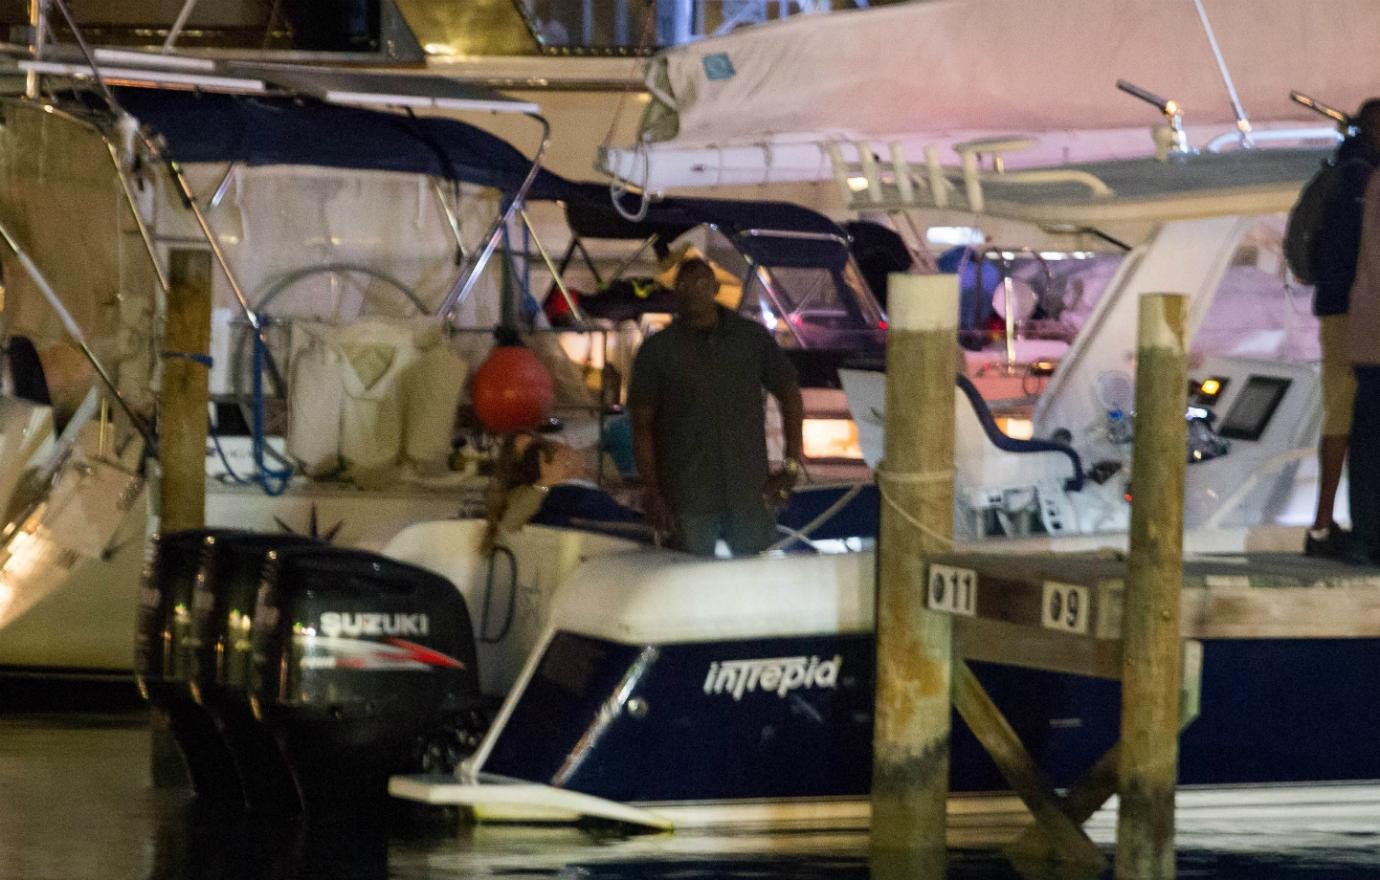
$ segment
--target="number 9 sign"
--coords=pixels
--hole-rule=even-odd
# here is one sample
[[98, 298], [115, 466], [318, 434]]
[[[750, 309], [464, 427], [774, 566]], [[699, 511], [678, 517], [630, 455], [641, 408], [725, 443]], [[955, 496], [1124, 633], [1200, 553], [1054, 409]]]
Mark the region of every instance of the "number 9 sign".
[[1046, 628], [1080, 634], [1087, 634], [1090, 617], [1089, 589], [1085, 587], [1048, 581], [1044, 583], [1043, 596], [1042, 625]]

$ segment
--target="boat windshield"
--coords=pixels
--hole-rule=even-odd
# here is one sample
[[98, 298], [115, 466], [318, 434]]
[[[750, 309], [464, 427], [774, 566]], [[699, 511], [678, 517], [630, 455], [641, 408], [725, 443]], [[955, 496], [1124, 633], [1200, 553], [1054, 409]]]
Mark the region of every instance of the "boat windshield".
[[[793, 258], [765, 258], [754, 264], [745, 279], [739, 311], [760, 321], [776, 335], [777, 341], [788, 348], [808, 349], [865, 350], [882, 346], [887, 320], [843, 241], [809, 241], [806, 247], [791, 247], [791, 237], [784, 237], [767, 247], [761, 247], [774, 237], [763, 233], [753, 239], [753, 255], [788, 254]], [[822, 251], [817, 258], [799, 258]]]
[[761, 264], [746, 278], [740, 311], [760, 321], [775, 333], [779, 342], [787, 347], [807, 349], [862, 350], [882, 346], [886, 324], [881, 310], [854, 263], [845, 251], [843, 260], [831, 264], [805, 265]]
[[1290, 362], [1315, 362], [1319, 360], [1318, 323], [1311, 309], [1313, 288], [1299, 284], [1290, 274], [1283, 259], [1282, 242], [1285, 217], [1280, 214], [1263, 218], [1244, 236], [1233, 255], [1229, 267], [1199, 324], [1192, 343], [1194, 355], [1213, 355]]

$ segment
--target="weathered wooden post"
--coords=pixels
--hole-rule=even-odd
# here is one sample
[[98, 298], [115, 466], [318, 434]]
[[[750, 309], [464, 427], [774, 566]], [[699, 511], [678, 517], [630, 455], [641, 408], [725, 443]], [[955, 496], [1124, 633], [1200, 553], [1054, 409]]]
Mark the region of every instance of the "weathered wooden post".
[[174, 249], [169, 254], [170, 288], [164, 332], [164, 349], [173, 355], [164, 359], [159, 407], [160, 458], [160, 531], [164, 533], [205, 526], [205, 465], [208, 421], [209, 368], [186, 355], [204, 355], [209, 351], [211, 303], [211, 254], [204, 250]]
[[923, 555], [950, 549], [953, 518], [954, 411], [958, 285], [956, 276], [892, 274], [889, 278], [885, 458], [877, 476], [883, 499], [879, 537], [877, 605], [877, 672], [872, 795], [871, 841], [874, 854], [931, 852], [943, 857], [949, 773], [951, 658], [951, 618], [926, 610]]
[[1132, 472], [1132, 503], [1129, 562], [1123, 613], [1123, 677], [1116, 877], [1120, 880], [1169, 880], [1175, 876], [1174, 803], [1177, 772], [1181, 662], [1180, 604], [1186, 440], [1185, 414], [1188, 367], [1185, 346], [1186, 297], [1176, 294], [1145, 294], [1140, 299]]
[[[170, 285], [164, 331], [164, 350], [172, 355], [164, 357], [159, 404], [159, 455], [152, 465], [160, 470], [157, 483], [160, 533], [203, 527], [205, 523], [205, 464], [208, 423], [209, 368], [187, 355], [204, 355], [209, 351], [211, 304], [211, 254], [206, 250], [174, 249], [169, 253]], [[165, 714], [152, 711], [150, 769], [155, 787], [172, 788], [185, 784], [186, 771]]]

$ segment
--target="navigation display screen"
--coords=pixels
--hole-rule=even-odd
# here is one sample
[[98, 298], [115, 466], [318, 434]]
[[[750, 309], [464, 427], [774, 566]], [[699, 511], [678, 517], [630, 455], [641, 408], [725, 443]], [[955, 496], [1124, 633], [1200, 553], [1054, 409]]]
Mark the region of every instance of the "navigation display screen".
[[1230, 409], [1218, 430], [1219, 436], [1251, 442], [1259, 440], [1292, 382], [1287, 378], [1252, 375], [1235, 398]]

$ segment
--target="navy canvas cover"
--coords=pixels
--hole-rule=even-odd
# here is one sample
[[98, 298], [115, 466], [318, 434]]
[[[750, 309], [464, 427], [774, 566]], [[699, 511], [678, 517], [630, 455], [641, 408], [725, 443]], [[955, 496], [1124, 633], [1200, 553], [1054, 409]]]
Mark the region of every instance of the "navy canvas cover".
[[[233, 95], [159, 89], [120, 88], [116, 96], [126, 110], [166, 139], [168, 152], [179, 163], [239, 161], [251, 165], [293, 164], [422, 174], [495, 188], [510, 194], [517, 192], [532, 162], [504, 139], [457, 120], [335, 105], [304, 97], [272, 97]], [[558, 199], [568, 185], [561, 177], [542, 170], [528, 195], [534, 199]]]
[[[700, 224], [709, 224], [737, 242], [755, 261], [768, 265], [841, 266], [848, 256], [844, 231], [830, 219], [808, 208], [785, 202], [690, 198], [666, 198], [650, 203], [644, 220], [637, 222], [626, 220], [613, 208], [608, 188], [602, 184], [570, 184], [564, 197], [567, 219], [573, 231], [579, 236], [595, 238], [644, 239], [655, 232], [667, 241]], [[743, 234], [753, 231], [780, 232], [836, 237], [838, 241], [817, 239]], [[634, 201], [636, 196], [627, 196], [625, 201]]]

